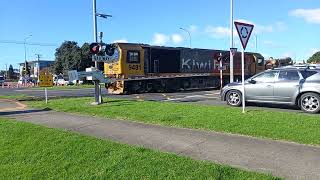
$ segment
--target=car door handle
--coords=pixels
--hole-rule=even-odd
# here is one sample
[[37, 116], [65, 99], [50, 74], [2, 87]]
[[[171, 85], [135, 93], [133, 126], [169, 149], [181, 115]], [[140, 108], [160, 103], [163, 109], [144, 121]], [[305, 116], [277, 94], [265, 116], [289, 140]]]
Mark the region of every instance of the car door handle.
[[268, 85], [265, 87], [271, 88], [272, 86], [273, 85]]

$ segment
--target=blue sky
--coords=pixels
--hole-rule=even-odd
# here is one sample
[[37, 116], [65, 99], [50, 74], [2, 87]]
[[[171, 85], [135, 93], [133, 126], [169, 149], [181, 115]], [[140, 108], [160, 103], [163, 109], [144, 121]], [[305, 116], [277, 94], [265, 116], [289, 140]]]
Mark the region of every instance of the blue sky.
[[[230, 0], [203, 0], [199, 1], [193, 0], [182, 1], [164, 0], [159, 1], [141, 0], [137, 1], [123, 0], [112, 1], [108, 0], [97, 0], [97, 12], [114, 15], [108, 20], [98, 18], [98, 30], [104, 32], [104, 42], [110, 42], [119, 41], [144, 43], [171, 46], [189, 46], [189, 38], [187, 33], [178, 28], [182, 27], [190, 31], [192, 39], [192, 47], [216, 49], [228, 49], [230, 44], [229, 35]], [[18, 63], [24, 61], [24, 44], [10, 44], [2, 43], [8, 41], [22, 43], [27, 36], [32, 35], [32, 37], [27, 39], [27, 43], [34, 43], [48, 46], [27, 45], [27, 59], [35, 59], [35, 54], [41, 54], [41, 59], [54, 59], [55, 49], [65, 40], [77, 41], [81, 45], [85, 42], [93, 41], [92, 22], [92, 0], [4, 0], [0, 0], [0, 69], [5, 69], [5, 63], [18, 67]], [[234, 0], [234, 19], [255, 24], [254, 34], [249, 43], [246, 51], [255, 51], [255, 35], [257, 39], [257, 51], [261, 53], [266, 57], [281, 57], [290, 56], [297, 59], [306, 59], [314, 52], [320, 49], [320, 0]], [[240, 49], [240, 44], [237, 36], [235, 36], [235, 45]]]

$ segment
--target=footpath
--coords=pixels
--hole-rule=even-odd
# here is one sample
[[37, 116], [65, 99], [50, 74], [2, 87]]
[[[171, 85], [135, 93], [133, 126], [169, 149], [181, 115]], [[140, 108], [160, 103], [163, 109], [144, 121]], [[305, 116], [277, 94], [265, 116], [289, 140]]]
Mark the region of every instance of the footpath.
[[64, 113], [47, 110], [17, 110], [13, 111], [0, 112], [0, 115], [17, 119], [19, 121], [24, 121], [49, 127], [62, 129], [104, 139], [111, 139], [118, 142], [127, 144], [140, 146], [153, 149], [168, 152], [172, 152], [181, 155], [188, 156], [195, 159], [211, 161], [215, 163], [225, 164], [244, 169], [268, 173], [288, 179], [320, 179], [320, 146], [314, 146], [302, 145], [294, 143], [278, 141], [235, 135], [204, 131], [179, 128], [165, 127], [121, 120], [114, 120]]

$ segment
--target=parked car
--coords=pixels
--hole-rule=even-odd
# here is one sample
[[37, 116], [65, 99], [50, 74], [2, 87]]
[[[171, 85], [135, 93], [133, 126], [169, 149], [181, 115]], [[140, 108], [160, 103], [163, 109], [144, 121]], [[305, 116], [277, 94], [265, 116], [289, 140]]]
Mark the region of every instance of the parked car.
[[61, 87], [61, 85], [65, 86], [69, 85], [69, 81], [67, 81], [64, 79], [56, 79], [55, 84], [56, 85], [60, 85]]
[[21, 85], [27, 83], [35, 83], [35, 81], [33, 79], [29, 78], [22, 78], [22, 77], [18, 80], [18, 84]]
[[2, 86], [3, 85], [5, 81], [4, 82], [4, 77], [2, 76], [0, 76], [0, 85]]
[[[250, 78], [245, 81], [245, 101], [248, 102], [262, 103], [281, 104], [294, 105], [300, 107], [304, 111], [308, 113], [318, 113], [320, 110], [320, 69], [311, 69], [307, 67], [303, 68], [290, 67], [288, 68], [278, 68], [270, 70], [265, 71], [254, 76]], [[242, 83], [230, 83], [224, 87], [221, 91], [221, 99], [231, 106], [240, 106], [242, 103]]]
[[68, 81], [69, 85], [79, 85], [83, 84], [83, 81], [81, 80], [74, 80], [72, 81]]

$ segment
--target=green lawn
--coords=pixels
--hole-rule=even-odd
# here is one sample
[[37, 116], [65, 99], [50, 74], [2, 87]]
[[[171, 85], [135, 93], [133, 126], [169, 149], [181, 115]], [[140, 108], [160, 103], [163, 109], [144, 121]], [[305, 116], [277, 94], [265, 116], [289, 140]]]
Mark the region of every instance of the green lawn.
[[19, 99], [23, 99], [28, 97], [28, 96], [21, 94], [17, 94], [15, 95], [5, 95], [7, 96], [2, 95], [1, 94], [0, 99], [15, 99], [15, 100]]
[[220, 165], [213, 164], [205, 161], [197, 161], [190, 158], [179, 156], [173, 154], [160, 152], [98, 139], [60, 130], [46, 128], [41, 126], [0, 118], [0, 179], [258, 179], [276, 179], [271, 176], [242, 170]]
[[78, 113], [103, 117], [136, 121], [147, 123], [188, 128], [201, 129], [238, 134], [292, 141], [307, 144], [320, 144], [320, 115], [310, 115], [302, 113], [282, 112], [276, 112], [264, 110], [248, 110], [247, 114], [242, 114], [240, 108], [234, 108], [222, 106], [216, 106], [189, 104], [156, 102], [113, 99], [107, 99], [108, 102], [98, 106], [94, 106], [90, 105], [94, 98], [72, 98], [68, 99], [50, 100], [48, 106], [42, 101], [28, 103], [35, 107], [42, 108], [47, 107], [59, 111]]

